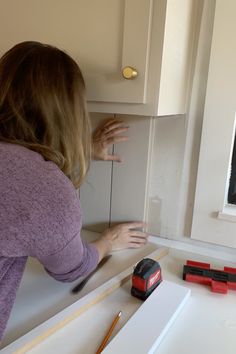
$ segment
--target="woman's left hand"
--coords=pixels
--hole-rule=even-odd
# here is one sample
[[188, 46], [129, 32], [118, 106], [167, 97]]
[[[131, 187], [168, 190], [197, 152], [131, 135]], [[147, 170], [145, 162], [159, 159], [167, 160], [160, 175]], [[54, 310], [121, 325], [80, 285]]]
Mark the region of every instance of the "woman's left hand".
[[120, 156], [114, 154], [109, 154], [108, 150], [110, 145], [120, 142], [128, 140], [129, 137], [118, 135], [127, 131], [129, 127], [124, 125], [122, 120], [114, 119], [109, 119], [104, 122], [96, 128], [93, 134], [92, 141], [92, 158], [95, 160], [111, 161], [122, 162]]

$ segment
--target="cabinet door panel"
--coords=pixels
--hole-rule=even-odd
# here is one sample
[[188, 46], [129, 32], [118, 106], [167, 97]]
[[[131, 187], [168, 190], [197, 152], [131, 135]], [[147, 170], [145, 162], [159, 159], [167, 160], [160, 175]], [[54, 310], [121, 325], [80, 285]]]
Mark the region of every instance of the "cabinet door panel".
[[[28, 0], [16, 1], [1, 1], [1, 15], [0, 28], [2, 35], [0, 53], [4, 52], [16, 43], [27, 40], [33, 40], [40, 41], [60, 47], [72, 55], [78, 62], [84, 74], [88, 93], [88, 100], [93, 101], [139, 103], [145, 102], [145, 88], [147, 65], [147, 57], [149, 42], [151, 7], [151, 0], [57, 0], [46, 0], [36, 1]], [[125, 64], [136, 67], [139, 73], [138, 77], [134, 80], [127, 80], [122, 77], [122, 68]]]
[[[89, 171], [85, 181], [82, 185], [80, 189], [80, 197], [83, 214], [83, 228], [97, 232], [101, 232], [109, 226], [110, 216], [110, 204], [112, 168], [112, 162], [106, 161], [91, 161], [91, 163]], [[103, 120], [112, 117], [109, 115], [99, 114], [91, 114], [91, 119], [93, 128], [96, 128]]]
[[153, 135], [154, 131], [153, 127], [154, 121], [148, 117], [122, 116], [126, 124], [128, 124], [130, 128], [128, 133], [129, 141], [115, 145], [115, 153], [121, 156], [123, 161], [122, 163], [113, 163], [112, 184], [111, 207], [111, 222], [114, 223], [128, 221], [141, 221], [146, 220], [147, 205], [148, 187], [151, 150], [153, 142]]

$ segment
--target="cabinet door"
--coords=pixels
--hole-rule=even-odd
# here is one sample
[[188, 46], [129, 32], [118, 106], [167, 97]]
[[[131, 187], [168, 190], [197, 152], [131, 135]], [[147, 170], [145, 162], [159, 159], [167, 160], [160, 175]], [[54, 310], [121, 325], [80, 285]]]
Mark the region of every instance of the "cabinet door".
[[193, 218], [192, 233], [192, 238], [215, 243], [236, 248], [236, 212], [235, 207], [228, 204], [228, 191], [229, 179], [231, 171], [231, 159], [234, 141], [235, 131], [236, 99], [235, 100], [236, 86], [236, 42], [234, 36], [236, 32], [236, 23], [235, 18], [236, 8], [236, 4], [235, 0], [229, 0], [225, 1], [217, 0], [216, 5], [208, 80], [204, 116], [197, 184]]
[[[42, 0], [38, 1], [26, 0], [17, 1], [6, 0], [1, 2], [0, 7], [1, 16], [0, 29], [2, 35], [0, 48], [1, 54], [18, 42], [29, 40], [42, 41], [60, 47], [72, 55], [78, 62], [85, 77], [89, 101], [144, 103], [145, 99], [147, 72], [147, 65], [151, 20], [151, 8], [152, 0], [57, 0]], [[138, 71], [138, 77], [134, 80], [127, 80], [122, 77], [122, 68], [126, 66], [134, 66]]]
[[[185, 114], [188, 103], [189, 81], [193, 56], [192, 51], [194, 46], [196, 21], [200, 15], [202, 1], [186, 0], [126, 0], [124, 16], [124, 31], [122, 49], [123, 57], [121, 66], [132, 66], [138, 70], [138, 76], [133, 80], [126, 80], [114, 73], [109, 77], [103, 77], [108, 89], [111, 83], [115, 84], [118, 91], [124, 90], [123, 94], [119, 92], [115, 93], [114, 100], [109, 98], [103, 102], [95, 99], [101, 95], [96, 92], [102, 90], [100, 86], [94, 87], [94, 81], [90, 81], [94, 91], [94, 100], [89, 102], [89, 111], [146, 116], [161, 116], [181, 114]], [[123, 97], [120, 102], [117, 97]]]
[[129, 140], [123, 143], [117, 144], [114, 146], [115, 153], [121, 156], [123, 161], [121, 164], [117, 163], [113, 163], [112, 183], [111, 206], [111, 223], [134, 221], [147, 221], [147, 209], [150, 165], [151, 154], [154, 136], [154, 120], [144, 116], [139, 117], [129, 116], [121, 116], [129, 126]]
[[[85, 180], [81, 187], [79, 192], [83, 215], [83, 228], [87, 229], [92, 231], [101, 232], [109, 226], [110, 220], [110, 208], [111, 194], [112, 166], [112, 162], [108, 161], [91, 161], [90, 168]], [[99, 124], [112, 116], [104, 114], [94, 113], [90, 115], [93, 129]], [[110, 149], [112, 150], [112, 146]]]

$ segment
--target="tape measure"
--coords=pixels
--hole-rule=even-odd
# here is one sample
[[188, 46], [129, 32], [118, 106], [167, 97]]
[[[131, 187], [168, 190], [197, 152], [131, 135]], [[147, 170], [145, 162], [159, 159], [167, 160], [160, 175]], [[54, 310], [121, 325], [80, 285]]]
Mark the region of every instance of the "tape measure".
[[131, 294], [136, 297], [140, 299], [145, 300], [161, 282], [162, 280], [161, 268], [158, 262], [154, 260], [149, 258], [145, 258], [137, 264], [134, 270], [132, 277], [132, 283]]

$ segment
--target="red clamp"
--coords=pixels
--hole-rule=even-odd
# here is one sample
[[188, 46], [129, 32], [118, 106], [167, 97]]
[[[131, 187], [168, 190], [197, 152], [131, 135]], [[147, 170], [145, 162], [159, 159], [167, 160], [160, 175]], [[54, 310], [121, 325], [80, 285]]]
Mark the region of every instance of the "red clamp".
[[213, 292], [225, 294], [229, 291], [227, 289], [236, 290], [236, 268], [226, 267], [222, 270], [216, 270], [210, 268], [210, 264], [206, 263], [187, 260], [186, 264], [183, 269], [183, 279], [187, 281], [201, 284], [206, 285], [210, 285]]

